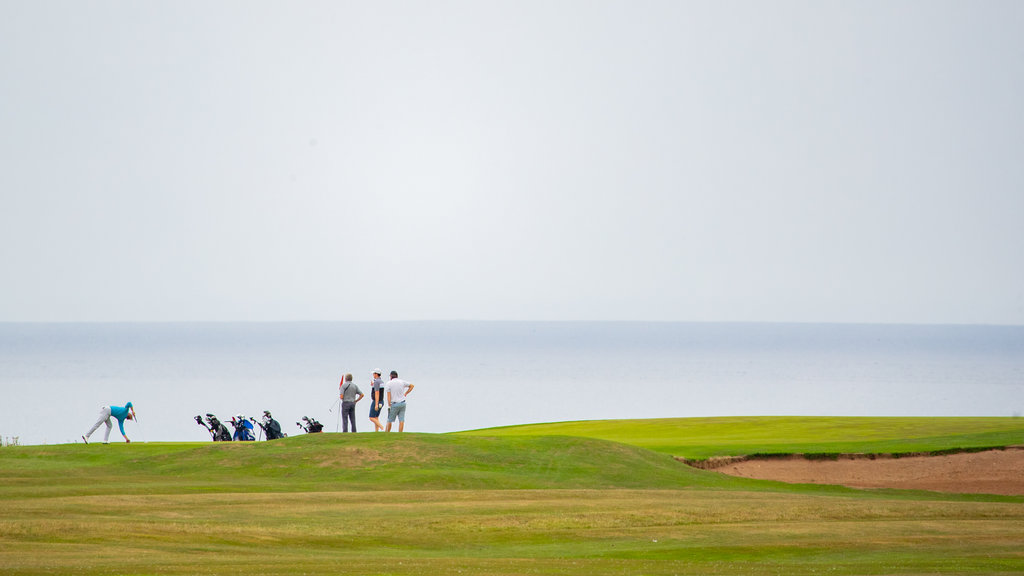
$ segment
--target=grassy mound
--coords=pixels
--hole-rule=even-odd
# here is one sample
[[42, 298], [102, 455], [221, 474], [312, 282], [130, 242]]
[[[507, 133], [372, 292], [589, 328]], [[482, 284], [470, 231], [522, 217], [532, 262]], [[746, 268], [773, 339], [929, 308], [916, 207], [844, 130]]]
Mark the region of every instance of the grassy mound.
[[0, 495], [80, 495], [110, 493], [131, 494], [218, 492], [374, 490], [385, 485], [389, 490], [514, 489], [558, 489], [723, 487], [744, 485], [738, 481], [690, 469], [665, 455], [632, 446], [592, 438], [527, 436], [503, 438], [418, 434], [323, 434], [299, 436], [272, 442], [248, 443], [177, 443], [33, 446], [0, 450]]
[[563, 435], [601, 439], [624, 443], [679, 457], [701, 459], [716, 456], [734, 456], [754, 454], [905, 453], [995, 447], [1024, 444], [1024, 418], [898, 417], [723, 417], [719, 418], [693, 418], [587, 421], [526, 425], [468, 431], [459, 434], [508, 437]]

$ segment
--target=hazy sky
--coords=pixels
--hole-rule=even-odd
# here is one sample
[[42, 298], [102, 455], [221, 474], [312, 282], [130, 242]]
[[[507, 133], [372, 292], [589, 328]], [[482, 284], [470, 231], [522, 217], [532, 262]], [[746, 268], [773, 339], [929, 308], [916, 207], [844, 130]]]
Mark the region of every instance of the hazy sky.
[[1024, 3], [1018, 1], [488, 2], [134, 2], [0, 0], [0, 321], [528, 319], [1024, 323]]

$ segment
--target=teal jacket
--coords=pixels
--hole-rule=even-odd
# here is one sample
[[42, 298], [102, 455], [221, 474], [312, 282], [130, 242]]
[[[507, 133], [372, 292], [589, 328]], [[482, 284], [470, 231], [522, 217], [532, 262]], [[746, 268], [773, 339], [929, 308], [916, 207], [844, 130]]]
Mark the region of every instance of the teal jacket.
[[117, 418], [120, 431], [122, 435], [125, 435], [125, 431], [123, 425], [124, 421], [129, 413], [129, 409], [134, 407], [131, 402], [127, 402], [125, 406], [110, 406], [112, 416]]

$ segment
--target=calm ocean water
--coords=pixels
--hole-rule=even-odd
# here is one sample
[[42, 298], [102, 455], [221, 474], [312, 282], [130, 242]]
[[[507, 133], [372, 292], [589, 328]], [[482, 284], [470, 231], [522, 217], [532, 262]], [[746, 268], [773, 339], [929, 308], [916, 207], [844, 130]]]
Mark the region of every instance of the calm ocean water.
[[[0, 436], [28, 444], [72, 442], [94, 422], [100, 406], [133, 401], [141, 422], [125, 424], [132, 440], [162, 441], [210, 439], [191, 417], [211, 411], [225, 420], [237, 412], [256, 417], [269, 408], [290, 435], [300, 432], [294, 423], [304, 415], [319, 419], [329, 431], [336, 428], [336, 411], [330, 411], [342, 373], [352, 372], [358, 385], [367, 384], [372, 369], [394, 370], [417, 386], [409, 401], [407, 431], [442, 432], [511, 424], [586, 419], [753, 415], [1007, 416], [1024, 414], [1024, 327], [791, 324], [426, 322], [386, 323], [0, 324]], [[359, 431], [369, 431], [366, 399], [357, 406]]]

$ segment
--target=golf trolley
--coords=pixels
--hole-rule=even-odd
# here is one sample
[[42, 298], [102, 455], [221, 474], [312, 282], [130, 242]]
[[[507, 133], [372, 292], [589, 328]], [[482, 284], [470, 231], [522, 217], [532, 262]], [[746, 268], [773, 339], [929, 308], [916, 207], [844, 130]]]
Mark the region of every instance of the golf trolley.
[[206, 422], [204, 422], [202, 417], [198, 415], [194, 417], [197, 424], [201, 425], [208, 430], [211, 434], [213, 441], [231, 441], [231, 435], [226, 427], [218, 420], [216, 416], [210, 413], [206, 413]]
[[301, 420], [303, 422], [296, 422], [296, 425], [307, 433], [320, 433], [323, 429], [323, 425], [314, 419], [303, 416]]
[[235, 441], [255, 441], [254, 427], [252, 421], [241, 414], [237, 414], [230, 422], [235, 430], [232, 439]]
[[265, 410], [261, 421], [256, 421], [266, 435], [267, 440], [272, 440], [284, 438], [287, 435], [282, 432], [279, 422], [273, 419], [271, 413]]

